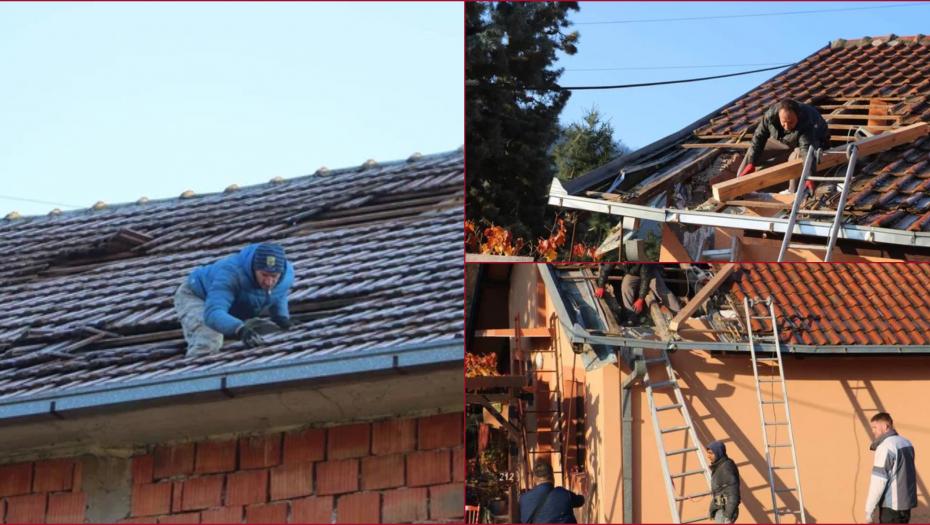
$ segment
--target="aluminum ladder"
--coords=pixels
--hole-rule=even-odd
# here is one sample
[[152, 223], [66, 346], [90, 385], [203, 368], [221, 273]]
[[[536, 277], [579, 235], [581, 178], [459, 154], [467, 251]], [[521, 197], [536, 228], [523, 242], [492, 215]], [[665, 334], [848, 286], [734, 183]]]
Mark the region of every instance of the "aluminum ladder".
[[[798, 464], [789, 408], [786, 384], [778, 334], [778, 327], [772, 299], [750, 301], [744, 297], [745, 314], [757, 394], [762, 425], [765, 454], [768, 470], [775, 522], [780, 524], [780, 516], [788, 514], [800, 514], [801, 523], [806, 523], [806, 516], [804, 508]], [[800, 510], [779, 510], [776, 494], [796, 492]], [[795, 487], [775, 488], [775, 470], [794, 470]], [[786, 426], [788, 431], [789, 444], [769, 443], [768, 431], [769, 427], [776, 427], [776, 433], [779, 426]], [[771, 449], [790, 448], [793, 465], [773, 465]], [[771, 400], [763, 400], [762, 383], [780, 383], [782, 390], [782, 398], [777, 400], [774, 392]], [[765, 420], [765, 405], [784, 405], [785, 413], [785, 421], [779, 421], [776, 413], [774, 421]], [[771, 363], [778, 368], [779, 376], [775, 378], [760, 378], [758, 362]], [[752, 331], [752, 320], [769, 320], [772, 324], [772, 331], [770, 335], [764, 332], [757, 337]], [[774, 344], [774, 357], [758, 357], [755, 345], [757, 340]], [[757, 304], [764, 304], [768, 306], [768, 315], [758, 316], [754, 315], [753, 308]]]
[[[819, 149], [815, 152], [813, 148], [809, 148], [798, 187], [798, 192], [793, 204], [784, 238], [777, 261], [782, 263], [788, 248], [826, 251], [823, 262], [830, 262], [835, 244], [841, 225], [842, 217], [850, 187], [850, 182], [853, 176], [858, 155], [858, 145], [849, 144], [846, 151], [848, 166], [844, 177], [819, 177], [810, 175], [815, 155], [819, 158], [822, 153]], [[790, 243], [794, 230], [797, 217], [801, 213], [811, 215], [834, 215], [833, 223], [829, 231], [827, 244], [823, 246], [819, 245], [794, 245]], [[800, 198], [805, 190], [805, 184], [808, 180], [822, 182], [837, 182], [843, 185], [838, 205], [836, 210], [809, 210], [800, 208], [803, 198]]]
[[[711, 495], [711, 485], [710, 474], [702, 446], [698, 440], [680, 388], [666, 350], [662, 349], [660, 358], [644, 358], [645, 368], [644, 382], [655, 434], [673, 523], [692, 523], [708, 519], [709, 515], [683, 520], [678, 510], [678, 503], [691, 498]], [[702, 475], [706, 483], [706, 491], [677, 497], [674, 480], [698, 475]], [[667, 459], [671, 456], [684, 455], [695, 452], [702, 468], [689, 471], [672, 473]], [[663, 434], [686, 431], [690, 438], [690, 446], [676, 450], [667, 451], [663, 441]], [[669, 410], [677, 410], [684, 421], [684, 425], [661, 429], [658, 414]], [[657, 407], [654, 397], [654, 389], [673, 389], [675, 403]], [[650, 365], [664, 365], [669, 380], [653, 382], [649, 372]]]

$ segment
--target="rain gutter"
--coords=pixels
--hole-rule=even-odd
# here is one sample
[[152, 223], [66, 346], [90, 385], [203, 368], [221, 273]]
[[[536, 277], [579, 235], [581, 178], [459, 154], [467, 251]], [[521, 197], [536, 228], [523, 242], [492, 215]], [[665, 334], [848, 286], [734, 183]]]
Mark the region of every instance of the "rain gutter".
[[121, 408], [170, 404], [180, 401], [200, 398], [213, 399], [232, 398], [243, 393], [273, 391], [300, 386], [314, 386], [341, 380], [346, 382], [359, 381], [377, 375], [400, 375], [438, 369], [445, 369], [463, 366], [464, 340], [454, 339], [384, 348], [345, 356], [319, 356], [296, 360], [243, 366], [230, 365], [201, 372], [170, 377], [160, 377], [109, 385], [98, 385], [73, 389], [65, 393], [52, 391], [0, 400], [0, 423], [34, 419], [62, 419], [87, 413], [108, 412]]
[[[569, 195], [557, 179], [553, 179], [548, 203], [555, 206], [588, 211], [624, 217], [631, 217], [660, 222], [676, 223], [778, 233], [785, 233], [788, 229], [789, 218], [780, 218], [732, 215], [714, 212], [705, 212], [667, 208], [655, 208], [647, 206], [622, 203]], [[850, 224], [842, 224], [838, 239], [875, 243], [930, 248], [930, 232], [907, 231]], [[794, 235], [806, 235], [828, 238], [833, 223], [805, 220], [796, 220]]]
[[[571, 343], [650, 349], [750, 352], [749, 342], [719, 342], [665, 341], [616, 336], [605, 336], [592, 334], [576, 322], [566, 307], [561, 294], [554, 268], [547, 264], [539, 270], [557, 313], [559, 321], [565, 331], [569, 335]], [[930, 354], [930, 345], [803, 345], [781, 344], [781, 351], [798, 354], [835, 355], [888, 354]], [[775, 345], [769, 343], [755, 343], [756, 350], [775, 352]]]

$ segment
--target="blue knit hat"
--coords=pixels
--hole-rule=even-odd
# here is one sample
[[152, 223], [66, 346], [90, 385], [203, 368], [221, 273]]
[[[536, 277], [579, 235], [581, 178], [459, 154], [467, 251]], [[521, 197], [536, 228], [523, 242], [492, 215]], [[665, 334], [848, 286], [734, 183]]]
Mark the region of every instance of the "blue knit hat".
[[286, 268], [286, 262], [285, 251], [280, 245], [268, 243], [258, 244], [252, 262], [252, 269], [255, 271], [271, 272], [283, 274]]

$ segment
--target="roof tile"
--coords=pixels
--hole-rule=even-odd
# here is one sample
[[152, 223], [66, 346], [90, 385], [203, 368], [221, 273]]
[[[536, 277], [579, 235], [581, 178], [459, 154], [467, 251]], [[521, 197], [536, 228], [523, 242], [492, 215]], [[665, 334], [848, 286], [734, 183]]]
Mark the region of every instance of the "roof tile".
[[[742, 304], [744, 298], [772, 298], [779, 323], [779, 335], [783, 343], [801, 345], [917, 345], [930, 344], [927, 334], [930, 328], [930, 297], [925, 291], [930, 288], [930, 264], [895, 264], [891, 265], [861, 264], [830, 265], [826, 264], [758, 264], [740, 264], [720, 290], [730, 295], [735, 304]], [[763, 305], [757, 305], [754, 315], [765, 315]], [[753, 331], [761, 329], [763, 324], [753, 321]], [[793, 287], [791, 293], [782, 293], [789, 286]]]
[[[0, 278], [0, 399], [9, 400], [41, 391], [63, 392], [91, 385], [119, 386], [127, 381], [180, 376], [223, 367], [328, 355], [361, 354], [386, 347], [463, 337], [462, 296], [464, 154], [460, 151], [389, 163], [328, 171], [326, 176], [307, 176], [220, 193], [131, 204], [110, 204], [98, 211], [84, 210], [0, 222], [0, 251], [5, 253]], [[299, 324], [291, 331], [268, 336], [269, 345], [250, 350], [231, 340], [219, 354], [187, 359], [171, 295], [192, 269], [236, 252], [249, 243], [266, 241], [282, 243], [295, 267], [296, 279], [289, 297], [291, 313]], [[79, 260], [127, 231], [152, 238], [133, 251], [117, 251], [114, 261]], [[90, 264], [80, 269], [66, 265], [71, 264]]]

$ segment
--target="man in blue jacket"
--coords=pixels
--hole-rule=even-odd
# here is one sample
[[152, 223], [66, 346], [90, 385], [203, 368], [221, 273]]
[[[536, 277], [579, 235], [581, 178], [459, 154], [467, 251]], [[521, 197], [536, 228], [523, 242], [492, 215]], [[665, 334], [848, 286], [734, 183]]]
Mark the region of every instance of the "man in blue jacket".
[[175, 293], [174, 302], [188, 346], [187, 357], [215, 353], [222, 347], [224, 336], [237, 338], [250, 348], [266, 344], [260, 335], [245, 322], [256, 317], [267, 309], [271, 316], [271, 320], [283, 330], [288, 330], [293, 325], [288, 313], [287, 294], [294, 281], [294, 268], [286, 259], [284, 249], [275, 243], [252, 244], [238, 253], [194, 270]]
[[574, 508], [583, 507], [585, 500], [584, 496], [578, 495], [562, 487], [554, 487], [554, 474], [551, 464], [539, 462], [534, 467], [533, 471], [536, 487], [523, 494], [520, 499], [520, 514], [522, 523], [556, 524], [561, 523], [577, 523], [573, 512]]

